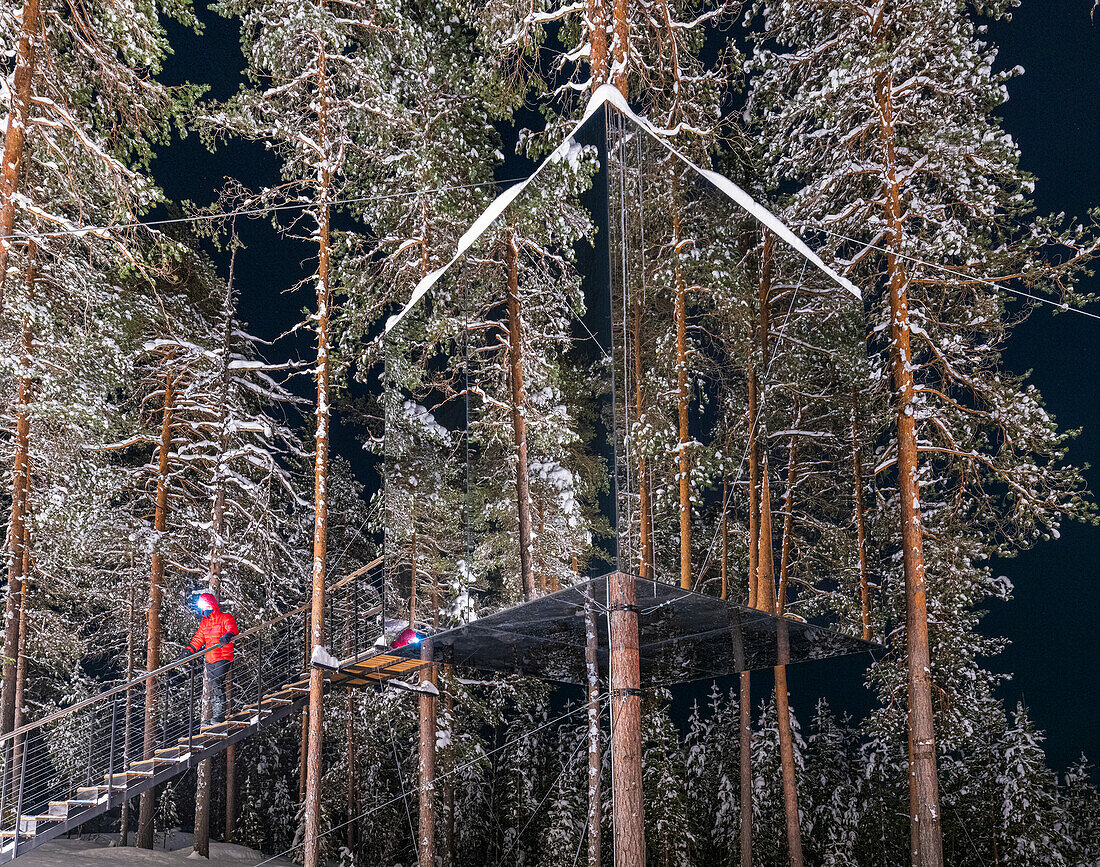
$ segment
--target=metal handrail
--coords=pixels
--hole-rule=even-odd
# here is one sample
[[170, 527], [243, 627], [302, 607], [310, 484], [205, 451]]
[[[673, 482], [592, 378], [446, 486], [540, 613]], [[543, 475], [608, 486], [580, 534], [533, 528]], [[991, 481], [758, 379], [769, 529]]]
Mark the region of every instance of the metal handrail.
[[[69, 706], [57, 710], [40, 719], [24, 725], [0, 736], [0, 745], [49, 723], [110, 697], [127, 691], [151, 678], [183, 666], [209, 651], [207, 647], [194, 653], [153, 670], [142, 673], [131, 680]], [[312, 603], [308, 603], [240, 633], [235, 637], [232, 643], [236, 643], [311, 608]], [[383, 562], [383, 558], [379, 557], [341, 579], [326, 590], [326, 595], [375, 568]]]

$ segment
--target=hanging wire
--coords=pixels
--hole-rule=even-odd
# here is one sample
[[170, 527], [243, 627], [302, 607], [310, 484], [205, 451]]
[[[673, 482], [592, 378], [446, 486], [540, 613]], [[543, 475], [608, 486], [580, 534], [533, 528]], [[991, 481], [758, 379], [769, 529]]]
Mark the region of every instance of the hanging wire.
[[[284, 204], [192, 215], [184, 217], [142, 221], [115, 224], [58, 229], [46, 232], [13, 232], [8, 237], [9, 241], [71, 236], [78, 236], [141, 228], [149, 228], [168, 225], [216, 221], [239, 216], [259, 216], [286, 211], [302, 211], [313, 207], [314, 203], [293, 202]], [[509, 178], [506, 179], [407, 191], [371, 196], [340, 198], [329, 201], [327, 206], [366, 203], [409, 198], [428, 194], [516, 183], [526, 178]]]
[[938, 270], [948, 275], [984, 285], [997, 290], [1007, 292], [1040, 303], [1046, 304], [1065, 312], [1073, 312], [1094, 319], [1100, 320], [1099, 314], [1046, 298], [996, 282], [990, 278], [973, 276], [944, 265], [927, 261], [911, 255], [894, 251], [875, 244], [867, 243], [835, 231], [823, 228], [819, 231], [839, 239], [862, 245], [864, 248], [890, 254], [909, 262]]

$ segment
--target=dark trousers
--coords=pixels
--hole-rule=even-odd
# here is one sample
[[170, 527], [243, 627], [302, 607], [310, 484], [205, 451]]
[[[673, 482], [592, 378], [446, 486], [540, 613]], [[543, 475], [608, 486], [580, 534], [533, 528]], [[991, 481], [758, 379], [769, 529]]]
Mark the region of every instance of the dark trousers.
[[226, 705], [226, 678], [231, 664], [230, 660], [220, 660], [212, 663], [208, 662], [204, 663], [205, 674], [211, 701], [211, 718], [214, 723], [224, 722]]

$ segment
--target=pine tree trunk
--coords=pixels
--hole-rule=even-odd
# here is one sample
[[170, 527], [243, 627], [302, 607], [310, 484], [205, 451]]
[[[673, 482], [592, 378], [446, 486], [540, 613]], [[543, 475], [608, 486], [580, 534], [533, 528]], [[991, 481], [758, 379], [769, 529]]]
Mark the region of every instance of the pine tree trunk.
[[[774, 667], [777, 715], [789, 861], [792, 867], [800, 867], [803, 863], [790, 716], [785, 664], [786, 655], [780, 647], [780, 664]], [[760, 464], [760, 490], [758, 550], [757, 556], [758, 570], [757, 607], [769, 614], [778, 614], [774, 558], [769, 460], [766, 446], [762, 446]], [[761, 363], [767, 366], [770, 355], [770, 304], [774, 241], [770, 233], [765, 237], [759, 294], [759, 338]], [[789, 462], [787, 503], [789, 507], [791, 475], [794, 463]], [[786, 531], [783, 542], [784, 549], [790, 543]], [[781, 575], [785, 603], [785, 575]], [[790, 529], [785, 517], [785, 529]]]
[[609, 71], [608, 66], [608, 49], [607, 36], [608, 20], [607, 11], [604, 0], [587, 0], [587, 23], [590, 47], [589, 61], [591, 80], [591, 87], [593, 91], [603, 84], [607, 83]]
[[612, 728], [611, 748], [614, 819], [614, 858], [616, 867], [639, 867], [646, 863], [640, 721], [641, 699], [639, 664], [638, 612], [634, 577], [616, 571], [609, 576], [609, 597]]
[[673, 219], [673, 244], [675, 295], [676, 353], [678, 433], [679, 516], [680, 538], [680, 585], [682, 589], [691, 589], [693, 584], [691, 557], [691, 494], [690, 471], [689, 395], [687, 371], [686, 312], [686, 287], [681, 268], [680, 255], [681, 238], [679, 213], [674, 204]]
[[522, 322], [518, 291], [518, 251], [514, 232], [510, 230], [506, 238], [507, 304], [509, 335], [509, 361], [513, 428], [516, 457], [517, 502], [519, 531], [520, 563], [523, 590], [525, 599], [529, 600], [535, 597], [535, 582], [531, 561], [531, 527], [529, 474], [526, 432], [522, 342]]
[[773, 615], [776, 613], [776, 589], [774, 571], [774, 562], [772, 516], [770, 497], [770, 467], [766, 449], [761, 449], [760, 466], [760, 483], [759, 524], [758, 537], [756, 607], [760, 610]]
[[600, 737], [600, 714], [598, 660], [598, 642], [597, 625], [593, 603], [590, 599], [586, 599], [584, 609], [586, 636], [585, 656], [587, 683], [587, 745], [588, 749], [587, 814], [587, 867], [600, 867], [602, 826], [601, 803], [601, 775], [602, 763]]
[[[783, 616], [786, 604], [790, 562], [790, 551], [792, 542], [793, 520], [793, 491], [796, 475], [795, 437], [791, 436], [788, 454], [788, 468], [786, 488], [784, 496], [784, 519], [781, 544], [779, 583], [777, 593], [777, 615]], [[800, 407], [796, 416], [800, 421]]]
[[32, 97], [31, 86], [36, 67], [36, 43], [39, 27], [39, 0], [24, 0], [13, 80], [11, 109], [6, 124], [2, 162], [0, 166], [0, 311], [3, 307], [4, 297], [3, 291], [15, 214], [15, 198], [19, 185], [20, 170], [24, 151], [25, 133], [29, 118], [29, 109]]
[[[436, 696], [420, 693], [419, 698], [419, 806], [418, 841], [418, 867], [436, 867], [435, 854], [435, 817], [434, 802], [436, 727]], [[424, 638], [420, 644], [420, 660], [431, 662], [434, 658], [434, 648], [430, 638]], [[420, 682], [422, 686], [434, 684], [434, 665], [430, 664], [421, 669]]]
[[630, 36], [629, 19], [628, 14], [629, 0], [614, 0], [613, 13], [613, 22], [614, 34], [610, 52], [613, 64], [611, 72], [612, 82], [624, 97], [628, 97], [628, 63]]
[[441, 690], [443, 710], [447, 736], [444, 747], [440, 752], [440, 804], [441, 808], [439, 842], [439, 855], [441, 867], [454, 867], [455, 861], [454, 843], [455, 839], [455, 789], [453, 777], [454, 763], [454, 741], [455, 731], [453, 665], [449, 662], [442, 666], [442, 686]]
[[749, 432], [747, 449], [748, 466], [748, 606], [756, 608], [757, 604], [759, 533], [759, 465], [757, 444], [759, 423], [758, 412], [758, 388], [755, 364], [751, 352], [747, 368]]
[[852, 423], [851, 427], [853, 466], [853, 498], [855, 506], [855, 521], [857, 533], [857, 550], [859, 570], [862, 639], [869, 642], [872, 637], [870, 622], [871, 607], [866, 548], [861, 452], [859, 444], [858, 427], [857, 398], [856, 391], [853, 386], [852, 395]]
[[[316, 384], [317, 394], [315, 444], [315, 514], [313, 550], [311, 613], [311, 648], [324, 646], [324, 612], [327, 551], [328, 508], [327, 504], [330, 410], [330, 341], [329, 326], [331, 293], [330, 282], [330, 217], [331, 171], [326, 160], [321, 170], [318, 197], [317, 344]], [[320, 867], [320, 827], [323, 730], [323, 670], [313, 666], [310, 670], [310, 687], [304, 816], [304, 862], [307, 867]], [[318, 143], [323, 153], [328, 149], [326, 78], [327, 55], [322, 47], [318, 67]]]
[[[165, 531], [168, 511], [168, 473], [172, 439], [172, 423], [174, 396], [172, 376], [170, 372], [165, 376], [165, 392], [161, 434], [159, 445], [158, 475], [154, 529], [159, 540]], [[164, 563], [159, 541], [152, 552], [147, 617], [147, 648], [146, 671], [151, 672], [159, 667], [161, 636], [160, 620], [164, 575]], [[158, 689], [155, 676], [146, 679], [144, 716], [143, 759], [152, 760], [156, 747], [156, 734]], [[153, 849], [156, 798], [154, 789], [143, 793], [140, 800], [137, 844], [140, 848]]]
[[[19, 612], [22, 607], [24, 549], [27, 495], [29, 484], [29, 426], [28, 406], [31, 398], [30, 391], [29, 369], [33, 353], [33, 333], [29, 315], [25, 313], [22, 320], [22, 346], [21, 371], [18, 380], [16, 402], [16, 426], [12, 475], [12, 500], [9, 528], [8, 588], [6, 597], [2, 681], [0, 696], [0, 735], [13, 731], [15, 711], [15, 687], [19, 634]], [[33, 297], [36, 277], [36, 248], [33, 242], [28, 247], [28, 264], [26, 275], [28, 299]]]
[[886, 215], [890, 230], [887, 259], [891, 331], [891, 359], [897, 407], [897, 466], [902, 525], [901, 529], [906, 598], [906, 633], [910, 760], [911, 851], [914, 867], [942, 867], [943, 859], [931, 682], [931, 669], [920, 497], [919, 462], [915, 415], [916, 393], [911, 354], [907, 275], [901, 250], [903, 230], [890, 78], [883, 74], [878, 83], [879, 114], [886, 155]]

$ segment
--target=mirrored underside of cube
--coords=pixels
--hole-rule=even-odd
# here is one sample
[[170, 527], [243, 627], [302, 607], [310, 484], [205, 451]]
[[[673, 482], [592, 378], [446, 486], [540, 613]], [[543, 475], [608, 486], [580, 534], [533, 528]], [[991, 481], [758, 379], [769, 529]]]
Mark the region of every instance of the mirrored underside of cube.
[[[777, 617], [715, 597], [681, 589], [677, 586], [636, 578], [641, 683], [645, 688], [717, 678], [743, 671], [881, 650], [880, 646], [816, 624]], [[432, 635], [436, 661], [452, 662], [459, 667], [525, 675], [553, 682], [580, 684], [585, 683], [585, 602], [595, 607], [600, 671], [606, 677], [608, 657], [608, 576], [602, 576]], [[392, 652], [412, 658], [420, 655], [419, 647], [410, 646]]]

